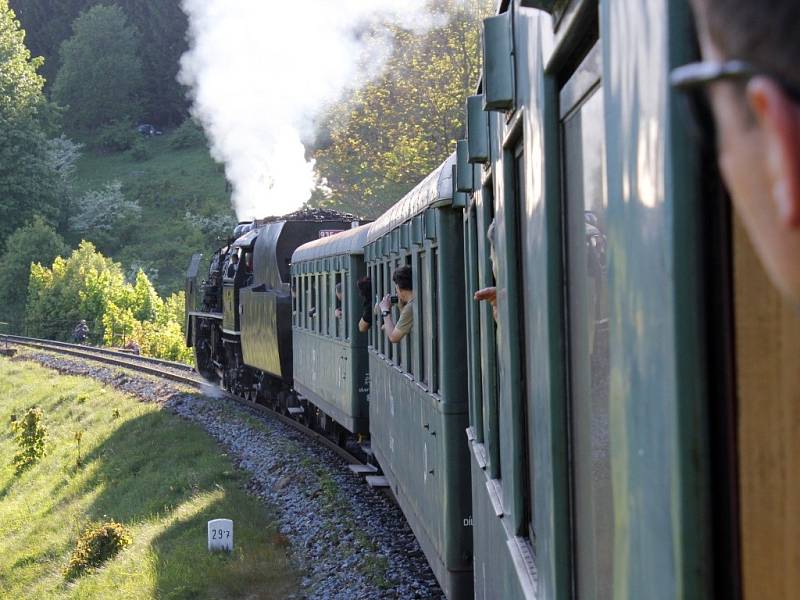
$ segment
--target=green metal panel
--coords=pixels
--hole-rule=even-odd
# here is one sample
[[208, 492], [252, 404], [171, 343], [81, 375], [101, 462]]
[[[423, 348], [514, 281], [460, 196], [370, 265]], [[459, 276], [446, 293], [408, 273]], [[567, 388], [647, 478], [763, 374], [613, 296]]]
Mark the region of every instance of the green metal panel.
[[429, 240], [436, 240], [436, 223], [437, 211], [434, 209], [429, 209], [424, 212], [425, 238]]
[[697, 218], [702, 200], [686, 182], [696, 156], [679, 119], [671, 114], [676, 103], [668, 82], [668, 72], [688, 56], [689, 9], [686, 3], [657, 0], [627, 3], [624, 13], [607, 3], [601, 3], [601, 32], [613, 42], [605, 45], [603, 59], [606, 70], [605, 103], [609, 139], [607, 144], [609, 233], [612, 413], [610, 423], [615, 520], [615, 592], [629, 597], [668, 598], [711, 598], [711, 566], [707, 452], [706, 377], [702, 348], [704, 325], [698, 308], [702, 285], [699, 268], [703, 241]]
[[393, 230], [391, 234], [391, 253], [398, 253], [400, 250], [400, 228], [399, 226]]
[[424, 215], [420, 214], [415, 216], [412, 221], [412, 243], [416, 245], [420, 245], [423, 243], [424, 233]]
[[513, 107], [514, 95], [514, 81], [512, 29], [511, 12], [505, 13], [484, 19], [483, 41], [484, 47], [483, 109], [491, 111], [498, 110], [506, 110]]
[[488, 162], [489, 158], [488, 121], [487, 115], [483, 109], [483, 95], [468, 96], [466, 103], [466, 120], [468, 147], [468, 159], [470, 163], [483, 163]]
[[403, 250], [408, 250], [410, 246], [410, 233], [411, 225], [410, 221], [405, 223], [400, 226], [400, 248]]
[[468, 143], [466, 139], [457, 140], [456, 161], [456, 187], [456, 191], [463, 192], [473, 192], [475, 183], [474, 180], [474, 172], [472, 164], [468, 162]]

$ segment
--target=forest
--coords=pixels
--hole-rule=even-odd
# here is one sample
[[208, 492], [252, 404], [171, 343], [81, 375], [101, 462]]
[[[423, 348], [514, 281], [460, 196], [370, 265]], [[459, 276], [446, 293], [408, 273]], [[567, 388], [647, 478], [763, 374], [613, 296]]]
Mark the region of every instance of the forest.
[[[236, 223], [223, 167], [212, 159], [203, 129], [192, 119], [190, 95], [177, 79], [181, 57], [187, 50], [187, 17], [178, 0], [0, 0], [0, 299], [0, 320], [12, 331], [65, 338], [78, 318], [89, 319], [97, 340], [118, 344], [117, 334], [135, 338], [154, 353], [175, 355], [171, 343], [180, 338], [183, 274], [191, 254], [213, 252]], [[493, 10], [492, 0], [428, 0], [429, 12], [444, 16], [440, 26], [414, 31], [388, 24], [393, 47], [381, 73], [320, 111], [315, 120], [318, 129], [305, 145], [307, 157], [313, 159], [319, 184], [307, 203], [374, 218], [394, 203], [452, 151], [455, 140], [463, 134], [463, 98], [472, 92], [480, 67], [480, 20]], [[165, 340], [154, 340], [155, 330], [165, 330]], [[106, 289], [98, 295], [96, 282], [103, 281]]]

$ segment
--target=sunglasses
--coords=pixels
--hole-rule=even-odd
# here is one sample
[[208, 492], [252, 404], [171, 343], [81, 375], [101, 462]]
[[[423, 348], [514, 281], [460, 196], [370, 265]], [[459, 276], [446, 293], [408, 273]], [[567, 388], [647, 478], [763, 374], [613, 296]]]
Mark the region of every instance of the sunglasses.
[[670, 75], [670, 82], [674, 88], [684, 91], [689, 91], [697, 89], [718, 81], [745, 81], [757, 76], [766, 76], [776, 81], [788, 95], [796, 102], [800, 102], [800, 88], [785, 80], [748, 62], [739, 60], [731, 60], [722, 62], [714, 61], [704, 61], [691, 63], [674, 69]]

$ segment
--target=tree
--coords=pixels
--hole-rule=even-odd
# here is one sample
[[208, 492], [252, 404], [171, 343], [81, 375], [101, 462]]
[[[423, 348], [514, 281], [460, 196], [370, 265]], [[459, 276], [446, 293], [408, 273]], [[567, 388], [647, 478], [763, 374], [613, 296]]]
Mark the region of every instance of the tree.
[[108, 6], [98, 5], [82, 13], [73, 24], [74, 35], [63, 43], [60, 50], [61, 64], [53, 88], [53, 96], [61, 104], [67, 106], [66, 125], [78, 131], [88, 131], [121, 120], [138, 117], [140, 109], [137, 103], [137, 96], [142, 80], [142, 64], [138, 54], [138, 34], [134, 27], [130, 26], [122, 9], [114, 5]]
[[120, 182], [115, 180], [107, 184], [100, 190], [87, 192], [74, 202], [74, 210], [69, 220], [71, 230], [81, 235], [90, 234], [98, 240], [107, 243], [113, 238], [118, 239], [124, 232], [125, 226], [131, 226], [141, 214], [141, 208], [136, 201], [126, 199]]
[[34, 215], [41, 215], [54, 223], [58, 213], [58, 196], [57, 177], [47, 161], [47, 142], [38, 119], [47, 106], [42, 92], [43, 80], [36, 72], [43, 62], [40, 58], [32, 59], [24, 43], [25, 35], [9, 6], [7, 0], [0, 0], [0, 242]]
[[187, 362], [191, 361], [191, 351], [184, 345], [183, 322], [184, 293], [174, 294], [165, 301], [159, 297], [145, 274], [140, 270], [133, 285], [125, 281], [120, 265], [98, 253], [92, 243], [84, 241], [68, 258], [57, 257], [50, 268], [35, 262], [31, 267], [30, 281], [26, 311], [26, 323], [31, 334], [45, 338], [68, 339], [77, 321], [86, 318], [90, 329], [90, 339], [112, 345], [134, 342], [148, 355]]
[[431, 3], [431, 9], [448, 15], [448, 24], [421, 34], [398, 28], [394, 28], [394, 48], [382, 75], [332, 108], [323, 119], [323, 134], [312, 152], [318, 176], [327, 189], [316, 193], [310, 204], [331, 207], [373, 217], [379, 215], [436, 167], [454, 150], [455, 140], [463, 134], [464, 101], [478, 79], [480, 66], [480, 19], [491, 13], [494, 3], [489, 0], [438, 0]]
[[36, 262], [50, 264], [56, 257], [65, 255], [68, 249], [60, 235], [49, 225], [40, 218], [36, 218], [30, 223], [22, 227], [9, 236], [5, 244], [5, 251], [0, 258], [0, 319], [15, 324], [21, 323], [24, 317], [31, 264]]
[[[129, 20], [141, 34], [139, 53], [144, 71], [140, 100], [143, 118], [149, 122], [165, 125], [179, 124], [187, 117], [189, 105], [185, 90], [176, 80], [180, 57], [188, 47], [186, 36], [188, 21], [186, 14], [181, 10], [180, 0], [117, 0], [113, 3], [123, 9]], [[109, 4], [107, 0], [11, 0], [19, 18], [28, 33], [28, 44], [34, 54], [46, 57], [43, 74], [50, 84], [54, 81], [59, 67], [58, 51], [61, 45], [71, 34], [70, 25], [82, 11], [101, 3]]]

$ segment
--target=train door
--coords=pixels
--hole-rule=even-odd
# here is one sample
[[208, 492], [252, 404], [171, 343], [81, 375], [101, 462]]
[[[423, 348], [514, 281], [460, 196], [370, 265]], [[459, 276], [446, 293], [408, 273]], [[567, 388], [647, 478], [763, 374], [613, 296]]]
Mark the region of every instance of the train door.
[[606, 263], [606, 217], [605, 138], [600, 44], [596, 44], [559, 92], [559, 110], [562, 157], [562, 191], [566, 285], [567, 345], [571, 459], [574, 577], [576, 595], [580, 598], [611, 598], [614, 554], [613, 532], [614, 528], [609, 449], [609, 353], [607, 296], [608, 278]]

